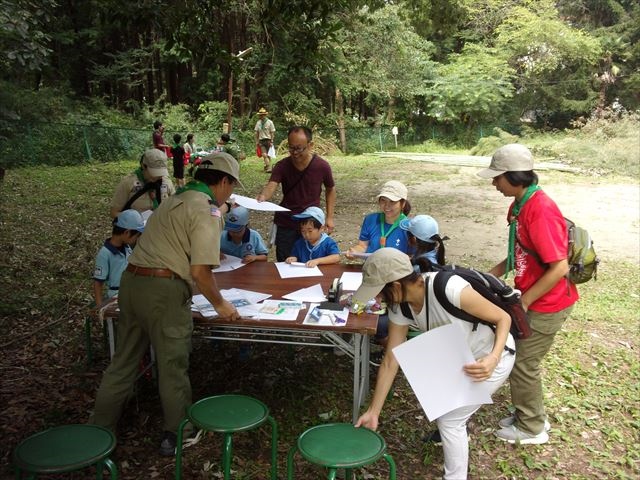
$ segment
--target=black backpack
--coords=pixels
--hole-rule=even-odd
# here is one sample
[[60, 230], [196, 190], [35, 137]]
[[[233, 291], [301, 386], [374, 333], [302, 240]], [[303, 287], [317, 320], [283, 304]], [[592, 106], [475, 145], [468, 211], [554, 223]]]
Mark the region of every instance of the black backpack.
[[[473, 332], [477, 329], [477, 325], [481, 323], [488, 326], [495, 331], [495, 325], [478, 318], [453, 305], [448, 299], [445, 293], [446, 285], [451, 276], [456, 275], [461, 277], [467, 281], [475, 291], [494, 304], [508, 313], [511, 318], [510, 332], [514, 338], [519, 340], [528, 338], [532, 334], [526, 314], [522, 306], [520, 292], [514, 289], [490, 273], [482, 272], [469, 268], [452, 265], [443, 266], [431, 264], [431, 271], [436, 271], [433, 287], [436, 298], [446, 311], [455, 317], [474, 324]], [[408, 318], [412, 318], [408, 304], [403, 302], [399, 305], [403, 314]], [[508, 351], [512, 350], [505, 347]]]

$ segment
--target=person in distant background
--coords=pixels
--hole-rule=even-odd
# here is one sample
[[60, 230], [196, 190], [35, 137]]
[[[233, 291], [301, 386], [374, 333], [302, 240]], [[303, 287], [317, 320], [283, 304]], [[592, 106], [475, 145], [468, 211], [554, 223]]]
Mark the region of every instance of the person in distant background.
[[267, 173], [271, 173], [271, 159], [268, 154], [269, 148], [274, 145], [275, 133], [276, 132], [274, 124], [268, 117], [268, 111], [263, 107], [258, 110], [259, 119], [256, 124], [254, 130], [255, 132], [256, 146], [260, 146], [261, 154], [264, 164], [263, 170]]
[[234, 157], [237, 161], [241, 161], [245, 159], [246, 155], [242, 152], [235, 140], [230, 137], [230, 135], [225, 133], [226, 134], [222, 134], [216, 146], [216, 151], [222, 151], [228, 153]]
[[165, 143], [163, 136], [164, 130], [164, 126], [162, 122], [158, 120], [154, 122], [153, 128], [154, 126], [154, 131], [152, 135], [152, 139], [154, 148], [162, 151], [168, 155], [170, 146]]
[[190, 156], [196, 153], [195, 137], [193, 133], [189, 133], [186, 138], [186, 142], [183, 146], [183, 148], [190, 160], [190, 163], [194, 163]]
[[180, 145], [181, 137], [178, 133], [173, 136], [174, 144], [171, 149], [172, 153], [173, 161], [173, 175], [176, 180], [176, 184], [180, 187], [184, 186], [185, 182], [184, 177], [184, 148]]
[[166, 198], [175, 193], [174, 185], [168, 177], [167, 162], [167, 157], [162, 151], [155, 149], [147, 149], [140, 160], [140, 167], [123, 178], [118, 185], [112, 199], [110, 214], [113, 219], [122, 211], [131, 208], [141, 212], [153, 210]]

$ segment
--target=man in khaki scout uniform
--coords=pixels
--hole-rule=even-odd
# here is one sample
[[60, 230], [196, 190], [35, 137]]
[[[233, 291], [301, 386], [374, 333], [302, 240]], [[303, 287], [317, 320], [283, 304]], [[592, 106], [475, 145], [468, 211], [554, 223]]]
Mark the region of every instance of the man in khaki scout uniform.
[[132, 392], [140, 360], [151, 344], [156, 352], [159, 391], [164, 415], [163, 435], [160, 450], [161, 455], [174, 455], [177, 429], [192, 401], [188, 371], [190, 346], [193, 327], [190, 303], [193, 281], [201, 293], [208, 299], [222, 318], [236, 320], [240, 317], [234, 306], [222, 298], [210, 268], [219, 265], [220, 238], [223, 225], [223, 215], [227, 210], [225, 203], [239, 182], [239, 164], [228, 153], [216, 152], [205, 157], [195, 173], [195, 179], [163, 202], [150, 218], [122, 276], [119, 293], [118, 341], [113, 359], [106, 371], [97, 394], [93, 423], [115, 430], [125, 402]]
[[[131, 208], [141, 213], [147, 210], [153, 210], [169, 196], [175, 194], [175, 188], [168, 175], [166, 154], [162, 151], [155, 149], [150, 149], [145, 151], [140, 161], [140, 167], [123, 178], [118, 185], [112, 199], [110, 214], [113, 219], [122, 211]], [[131, 198], [142, 190], [146, 190], [129, 205], [125, 205]]]

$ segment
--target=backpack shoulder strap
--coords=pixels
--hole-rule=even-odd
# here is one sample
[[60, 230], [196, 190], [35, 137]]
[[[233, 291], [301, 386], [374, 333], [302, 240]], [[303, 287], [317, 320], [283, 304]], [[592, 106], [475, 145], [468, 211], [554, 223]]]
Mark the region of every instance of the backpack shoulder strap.
[[477, 330], [477, 326], [479, 322], [477, 318], [469, 314], [463, 310], [453, 305], [447, 297], [445, 292], [446, 286], [449, 280], [456, 273], [453, 271], [440, 271], [435, 276], [433, 286], [435, 296], [437, 300], [444, 309], [453, 316], [474, 324], [473, 331]]

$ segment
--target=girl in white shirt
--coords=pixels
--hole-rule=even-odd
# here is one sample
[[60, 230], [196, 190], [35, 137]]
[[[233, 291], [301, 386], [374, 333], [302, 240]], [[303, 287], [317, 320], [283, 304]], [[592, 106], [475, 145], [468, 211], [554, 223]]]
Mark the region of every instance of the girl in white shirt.
[[[353, 297], [355, 302], [365, 302], [379, 295], [387, 304], [389, 316], [389, 338], [384, 359], [379, 369], [374, 393], [369, 409], [357, 420], [356, 427], [364, 426], [376, 431], [380, 413], [399, 367], [392, 350], [405, 341], [410, 324], [422, 331], [453, 323], [459, 325], [476, 361], [464, 366], [464, 373], [477, 382], [486, 382], [491, 385], [491, 393], [495, 392], [507, 379], [515, 361], [515, 355], [506, 350], [505, 345], [514, 352], [515, 343], [509, 332], [511, 322], [510, 315], [477, 293], [466, 280], [455, 275], [451, 276], [446, 285], [446, 296], [453, 305], [482, 320], [495, 325], [495, 331], [488, 326], [480, 323], [474, 332], [474, 324], [457, 318], [448, 313], [438, 301], [433, 290], [433, 281], [438, 272], [416, 273], [408, 256], [395, 248], [383, 248], [370, 255], [363, 267], [363, 283]], [[481, 405], [474, 405], [454, 409], [438, 418], [436, 422], [442, 439], [444, 455], [444, 479], [466, 479], [468, 467], [468, 443], [466, 426], [468, 419]], [[404, 316], [400, 307], [400, 302], [407, 302], [412, 318]], [[425, 288], [427, 284], [428, 309], [425, 300]]]

